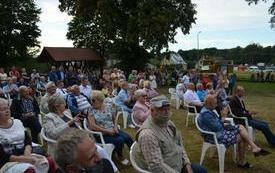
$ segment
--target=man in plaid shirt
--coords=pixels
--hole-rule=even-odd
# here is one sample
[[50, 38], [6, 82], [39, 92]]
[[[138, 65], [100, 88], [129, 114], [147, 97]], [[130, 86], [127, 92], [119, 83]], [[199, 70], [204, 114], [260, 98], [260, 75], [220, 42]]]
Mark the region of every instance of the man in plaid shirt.
[[207, 173], [206, 169], [198, 165], [192, 164], [191, 163], [185, 150], [183, 144], [181, 135], [173, 123], [170, 119], [170, 104], [165, 96], [157, 96], [150, 100], [151, 106], [151, 114], [143, 124], [138, 132], [136, 137], [138, 144], [133, 150], [134, 153], [137, 157], [136, 161], [139, 166], [143, 169], [149, 170], [150, 172], [157, 173]]

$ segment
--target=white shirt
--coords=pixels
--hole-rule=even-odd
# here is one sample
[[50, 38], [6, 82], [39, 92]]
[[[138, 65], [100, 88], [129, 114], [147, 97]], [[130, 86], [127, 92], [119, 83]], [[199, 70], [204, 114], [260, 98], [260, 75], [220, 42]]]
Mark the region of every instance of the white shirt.
[[183, 99], [184, 93], [184, 92], [186, 89], [183, 83], [179, 83], [178, 85], [177, 83], [176, 90], [176, 95], [181, 99]]
[[182, 79], [183, 82], [185, 86], [190, 82], [190, 77], [188, 75], [184, 75]]
[[4, 83], [5, 81], [6, 83], [7, 75], [6, 73], [0, 73], [0, 82]]
[[188, 104], [192, 103], [190, 104], [199, 105], [203, 105], [203, 104], [200, 100], [198, 96], [195, 91], [193, 91], [189, 89], [184, 93], [184, 98], [185, 102], [189, 103]]
[[92, 89], [90, 85], [83, 86], [81, 83], [80, 88], [80, 92], [82, 93], [89, 98], [90, 98], [92, 93]]
[[66, 89], [61, 88], [57, 88], [56, 91], [57, 94], [64, 97], [65, 98], [67, 94]]

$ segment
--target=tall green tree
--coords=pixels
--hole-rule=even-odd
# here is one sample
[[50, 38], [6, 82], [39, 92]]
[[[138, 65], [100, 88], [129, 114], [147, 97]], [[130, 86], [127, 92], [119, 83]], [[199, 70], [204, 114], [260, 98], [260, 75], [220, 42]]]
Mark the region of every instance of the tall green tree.
[[[127, 52], [133, 54], [127, 59], [123, 59], [125, 63], [130, 65], [132, 60], [141, 58], [140, 55], [146, 56], [142, 50], [159, 55], [162, 49], [167, 48], [169, 43], [174, 43], [175, 39], [174, 38], [179, 27], [184, 34], [189, 33], [192, 23], [195, 23], [195, 5], [191, 3], [191, 0], [108, 0], [59, 0], [60, 4], [59, 7], [61, 11], [65, 11], [70, 15], [74, 16], [73, 20], [69, 23], [69, 29], [67, 35], [68, 38], [73, 40], [75, 45], [79, 47], [90, 47], [105, 51], [117, 52]], [[124, 47], [118, 47], [116, 45], [124, 45]], [[145, 63], [147, 61], [141, 61], [141, 63]], [[121, 55], [116, 55], [117, 57], [121, 57]], [[121, 48], [122, 51], [117, 50]]]
[[40, 35], [40, 31], [37, 24], [39, 20], [40, 9], [38, 9], [33, 0], [0, 0], [0, 53], [1, 65], [9, 65], [13, 64], [17, 61], [21, 61], [21, 62], [25, 61], [25, 57], [30, 57], [35, 47], [39, 47], [39, 43], [37, 39]]
[[[273, 28], [275, 28], [275, 0], [273, 0], [272, 4], [268, 10], [269, 14], [272, 15], [270, 21], [272, 29]], [[247, 1], [249, 5], [254, 4], [252, 3], [256, 4], [260, 1], [266, 2], [269, 0], [245, 0]]]

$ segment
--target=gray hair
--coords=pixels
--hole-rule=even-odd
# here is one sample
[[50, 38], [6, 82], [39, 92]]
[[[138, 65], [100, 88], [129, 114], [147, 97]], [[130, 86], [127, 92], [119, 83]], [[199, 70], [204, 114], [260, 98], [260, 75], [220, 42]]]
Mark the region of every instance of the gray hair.
[[56, 86], [54, 82], [51, 81], [47, 83], [45, 87], [47, 91], [50, 87], [55, 86]]
[[72, 128], [70, 128], [67, 132], [58, 139], [56, 148], [54, 156], [54, 158], [59, 167], [60, 167], [64, 172], [67, 166], [76, 164], [77, 162], [76, 157], [77, 159], [77, 152], [76, 154], [78, 144], [88, 137], [90, 137], [94, 143], [95, 139], [91, 136], [86, 132], [78, 129]]
[[0, 105], [7, 104], [8, 104], [8, 100], [4, 99], [5, 98], [0, 98]]
[[28, 87], [23, 85], [19, 87], [18, 91], [20, 96], [22, 96], [23, 92], [28, 89]]
[[92, 97], [91, 95], [92, 99], [95, 99], [99, 101], [99, 102], [103, 102], [105, 98], [105, 97], [102, 91], [98, 90], [93, 90]]
[[136, 99], [140, 97], [141, 96], [146, 95], [146, 93], [143, 89], [139, 89], [134, 92], [134, 96]]
[[53, 95], [52, 97], [51, 95], [48, 101], [48, 108], [50, 112], [56, 113], [57, 111], [56, 106], [60, 105], [61, 104], [65, 104], [65, 101], [63, 97], [57, 95]]

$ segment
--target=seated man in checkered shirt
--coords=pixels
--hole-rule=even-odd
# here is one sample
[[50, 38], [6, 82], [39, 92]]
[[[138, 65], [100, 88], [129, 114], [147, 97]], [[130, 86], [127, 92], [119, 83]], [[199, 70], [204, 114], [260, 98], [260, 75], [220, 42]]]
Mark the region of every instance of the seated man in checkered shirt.
[[133, 153], [136, 157], [136, 161], [139, 166], [143, 169], [148, 170], [154, 173], [207, 173], [206, 169], [198, 165], [192, 164], [191, 163], [185, 150], [183, 144], [181, 135], [173, 123], [170, 119], [170, 105], [167, 98], [163, 96], [157, 96], [150, 100], [151, 106], [151, 115], [148, 117], [139, 130], [136, 137], [138, 144], [133, 149]]

